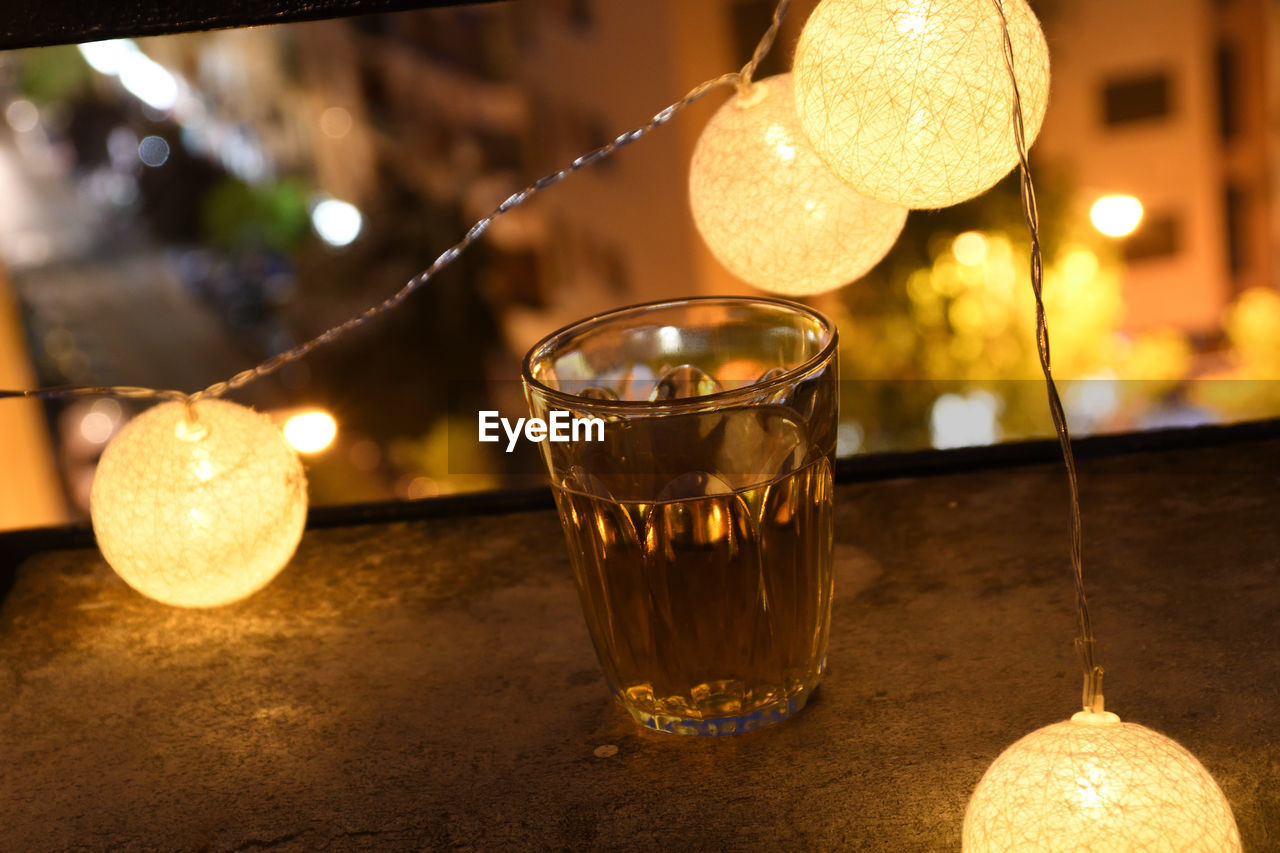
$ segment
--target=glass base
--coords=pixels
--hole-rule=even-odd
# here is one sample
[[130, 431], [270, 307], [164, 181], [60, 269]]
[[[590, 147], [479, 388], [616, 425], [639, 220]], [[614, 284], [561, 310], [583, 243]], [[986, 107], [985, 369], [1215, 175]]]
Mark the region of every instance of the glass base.
[[744, 733], [786, 720], [804, 708], [810, 695], [816, 689], [815, 685], [806, 688], [791, 697], [746, 714], [725, 716], [702, 719], [682, 717], [646, 711], [629, 704], [624, 700], [618, 700], [631, 716], [644, 727], [657, 731], [678, 735], [695, 736], [722, 736]]

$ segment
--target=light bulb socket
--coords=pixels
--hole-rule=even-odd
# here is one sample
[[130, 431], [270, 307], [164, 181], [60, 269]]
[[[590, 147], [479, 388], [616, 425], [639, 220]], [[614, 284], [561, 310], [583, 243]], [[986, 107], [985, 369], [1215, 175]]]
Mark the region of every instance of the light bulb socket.
[[1087, 725], [1104, 725], [1117, 724], [1121, 722], [1120, 718], [1115, 713], [1104, 711], [1082, 711], [1074, 713], [1070, 720], [1073, 723]]

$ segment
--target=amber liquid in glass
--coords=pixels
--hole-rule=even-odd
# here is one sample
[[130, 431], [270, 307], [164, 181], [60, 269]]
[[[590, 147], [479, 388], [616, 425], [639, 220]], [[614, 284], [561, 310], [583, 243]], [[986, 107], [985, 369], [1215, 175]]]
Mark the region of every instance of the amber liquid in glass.
[[680, 496], [647, 502], [619, 501], [595, 478], [580, 472], [563, 480], [555, 489], [589, 630], [610, 685], [626, 709], [646, 727], [686, 734], [733, 734], [783, 719], [801, 708], [824, 669], [832, 593], [832, 478], [829, 458], [823, 455], [794, 471], [761, 484], [733, 490], [718, 476], [703, 472], [681, 475], [663, 493]]

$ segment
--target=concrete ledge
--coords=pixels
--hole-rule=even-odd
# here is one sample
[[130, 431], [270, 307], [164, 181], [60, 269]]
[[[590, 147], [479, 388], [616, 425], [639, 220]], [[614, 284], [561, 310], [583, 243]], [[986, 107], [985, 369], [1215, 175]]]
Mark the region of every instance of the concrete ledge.
[[[555, 514], [543, 511], [308, 531], [295, 561], [272, 586], [248, 601], [213, 613], [170, 610], [133, 594], [91, 550], [40, 554], [24, 562], [0, 611], [0, 843], [6, 849], [591, 849], [595, 848], [957, 850], [965, 801], [988, 763], [1017, 737], [1070, 715], [1079, 701], [1063, 475], [1056, 465], [839, 486], [837, 501], [837, 587], [828, 676], [808, 709], [785, 724], [738, 737], [691, 741], [641, 732], [611, 702], [587, 638]], [[1092, 460], [1082, 467], [1087, 580], [1111, 710], [1180, 740], [1215, 775], [1234, 807], [1247, 851], [1280, 850], [1280, 441]]]

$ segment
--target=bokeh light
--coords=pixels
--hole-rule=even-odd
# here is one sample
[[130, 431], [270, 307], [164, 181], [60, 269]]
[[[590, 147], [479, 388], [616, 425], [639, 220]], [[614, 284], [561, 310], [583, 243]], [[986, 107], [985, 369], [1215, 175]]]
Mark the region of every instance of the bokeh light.
[[289, 418], [283, 429], [284, 438], [297, 452], [310, 454], [324, 451], [332, 445], [337, 433], [337, 422], [329, 413], [319, 410], [314, 410], [296, 414]]
[[173, 109], [182, 90], [178, 78], [167, 69], [147, 56], [132, 39], [116, 39], [78, 45], [79, 51], [87, 63], [96, 71], [105, 75], [117, 77], [124, 88], [153, 109], [163, 112]]
[[1092, 205], [1090, 211], [1090, 219], [1095, 228], [1104, 235], [1117, 238], [1126, 236], [1134, 232], [1143, 218], [1144, 209], [1140, 200], [1132, 195], [1122, 194], [1113, 194], [1100, 197]]
[[949, 393], [939, 396], [932, 408], [930, 423], [933, 446], [939, 449], [993, 444], [999, 440], [1000, 434], [998, 423], [1000, 401], [992, 394], [983, 390], [964, 395]]
[[342, 247], [350, 244], [358, 237], [363, 227], [363, 218], [359, 210], [350, 203], [331, 198], [324, 198], [315, 204], [311, 213], [312, 225], [318, 235], [331, 246]]
[[986, 261], [988, 250], [988, 244], [986, 236], [980, 232], [974, 231], [968, 231], [957, 236], [952, 244], [952, 254], [959, 263], [969, 266], [975, 266], [980, 265]]
[[35, 129], [39, 122], [39, 112], [35, 105], [26, 99], [16, 99], [9, 104], [5, 112], [6, 121], [15, 132], [25, 133]]
[[148, 167], [158, 167], [164, 165], [168, 160], [171, 152], [170, 147], [166, 140], [161, 137], [152, 135], [142, 139], [138, 146], [138, 157]]
[[120, 73], [129, 54], [137, 50], [136, 46], [130, 39], [114, 39], [78, 45], [78, 50], [91, 68], [104, 75], [115, 76]]
[[328, 137], [337, 139], [346, 136], [351, 129], [353, 122], [350, 112], [343, 107], [329, 107], [322, 112], [319, 121], [321, 131]]

